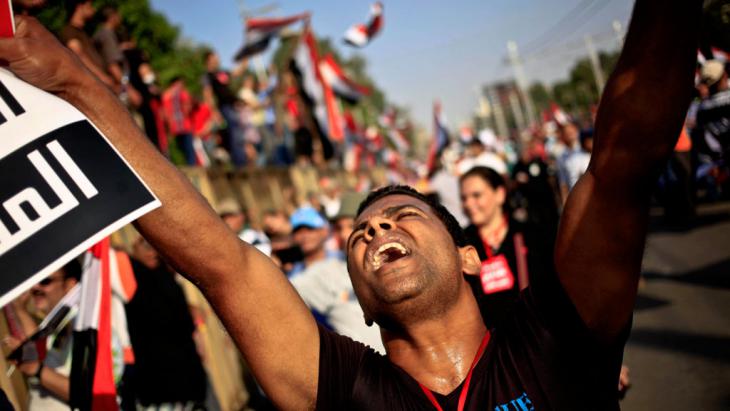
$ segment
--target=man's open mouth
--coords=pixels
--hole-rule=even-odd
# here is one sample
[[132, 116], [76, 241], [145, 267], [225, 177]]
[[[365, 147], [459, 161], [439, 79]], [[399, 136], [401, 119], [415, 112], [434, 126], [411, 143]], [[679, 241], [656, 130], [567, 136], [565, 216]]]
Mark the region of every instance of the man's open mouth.
[[395, 261], [407, 256], [411, 253], [407, 247], [398, 242], [391, 241], [381, 245], [372, 254], [370, 258], [370, 264], [375, 272], [384, 265]]

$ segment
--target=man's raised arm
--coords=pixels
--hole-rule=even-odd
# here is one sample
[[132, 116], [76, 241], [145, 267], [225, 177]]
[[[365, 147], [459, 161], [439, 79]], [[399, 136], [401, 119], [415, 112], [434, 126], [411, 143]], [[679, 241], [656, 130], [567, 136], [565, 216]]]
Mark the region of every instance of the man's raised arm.
[[558, 235], [555, 258], [556, 268], [562, 284], [583, 319], [595, 334], [606, 342], [614, 339], [630, 319], [635, 299], [646, 235], [650, 196], [659, 173], [672, 151], [680, 132], [692, 92], [698, 33], [698, 26], [702, 3], [698, 0], [637, 0], [622, 54], [602, 97], [596, 121], [596, 142], [589, 169], [574, 188], [568, 199]]
[[240, 240], [228, 229], [183, 176], [153, 148], [118, 101], [103, 84], [89, 73], [78, 59], [32, 18], [17, 17], [16, 39], [0, 39], [0, 61], [22, 79], [65, 99], [81, 110], [105, 135], [147, 183], [162, 202], [162, 207], [139, 219], [137, 225], [140, 231], [174, 267], [197, 284], [211, 303], [250, 364], [255, 375], [273, 401], [282, 409], [312, 409], [316, 398], [319, 350], [319, 340], [317, 326], [309, 311], [284, 276], [268, 258]]

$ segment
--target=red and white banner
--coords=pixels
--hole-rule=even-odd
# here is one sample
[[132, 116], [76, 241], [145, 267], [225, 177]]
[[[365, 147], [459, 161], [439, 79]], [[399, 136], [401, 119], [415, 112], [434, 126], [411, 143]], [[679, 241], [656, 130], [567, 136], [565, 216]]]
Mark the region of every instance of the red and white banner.
[[247, 18], [245, 24], [245, 42], [243, 46], [237, 53], [234, 58], [237, 61], [264, 51], [268, 48], [269, 44], [273, 38], [279, 34], [282, 29], [289, 25], [298, 21], [306, 19], [309, 15], [305, 13], [289, 17], [281, 18]]
[[370, 95], [370, 90], [366, 87], [360, 85], [351, 80], [344, 72], [331, 55], [327, 54], [320, 62], [319, 67], [323, 79], [332, 89], [337, 96], [345, 100], [354, 104], [364, 97]]
[[329, 138], [336, 141], [342, 141], [344, 137], [344, 126], [340, 110], [331, 87], [324, 81], [319, 68], [320, 59], [318, 53], [316, 40], [310, 29], [306, 28], [303, 32], [294, 55], [294, 63], [300, 75], [300, 85], [303, 91], [312, 103], [312, 111], [321, 131]]
[[367, 24], [358, 24], [354, 25], [347, 30], [344, 36], [345, 43], [355, 47], [361, 48], [367, 45], [381, 30], [384, 22], [383, 19], [383, 6], [381, 2], [377, 2], [371, 5], [370, 20]]

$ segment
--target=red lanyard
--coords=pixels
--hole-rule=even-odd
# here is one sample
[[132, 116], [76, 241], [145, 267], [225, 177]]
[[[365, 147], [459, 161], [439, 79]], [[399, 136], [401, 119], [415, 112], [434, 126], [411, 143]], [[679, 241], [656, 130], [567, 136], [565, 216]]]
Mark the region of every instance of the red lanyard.
[[[493, 253], [492, 248], [488, 241], [484, 238], [480, 236], [488, 259], [490, 259], [493, 257]], [[503, 217], [503, 219], [502, 224], [493, 232], [498, 233], [505, 228], [508, 225], [506, 217]]]
[[[474, 368], [480, 359], [490, 339], [490, 333], [487, 331], [476, 354], [462, 387], [458, 403], [458, 411], [463, 411], [464, 409], [473, 371]], [[433, 394], [429, 389], [419, 382], [420, 387], [426, 396], [438, 411], [444, 411]]]

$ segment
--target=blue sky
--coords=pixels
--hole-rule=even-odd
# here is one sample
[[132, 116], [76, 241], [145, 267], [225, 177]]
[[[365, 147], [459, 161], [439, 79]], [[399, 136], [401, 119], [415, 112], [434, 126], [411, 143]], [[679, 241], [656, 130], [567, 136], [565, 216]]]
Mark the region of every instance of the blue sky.
[[[586, 34], [596, 35], [598, 49], [611, 49], [617, 46], [611, 23], [618, 19], [626, 28], [633, 0], [406, 0], [384, 1], [385, 27], [379, 36], [361, 52], [369, 62], [368, 71], [390, 100], [409, 108], [417, 122], [428, 127], [433, 99], [439, 98], [452, 128], [469, 119], [477, 104], [477, 90], [480, 85], [511, 76], [511, 69], [504, 64], [507, 40], [515, 40], [524, 53], [526, 74], [529, 80], [551, 81], [566, 77], [573, 62], [585, 54], [583, 39]], [[224, 63], [228, 62], [244, 40], [238, 0], [151, 0], [153, 7], [181, 27], [184, 36], [188, 39], [213, 46], [220, 54]], [[312, 12], [312, 25], [317, 35], [332, 37], [346, 56], [354, 51], [341, 43], [341, 36], [351, 24], [366, 21], [371, 0], [280, 0], [276, 11], [268, 15], [282, 16], [307, 11]], [[246, 7], [253, 9], [273, 3], [266, 0], [245, 0]]]

